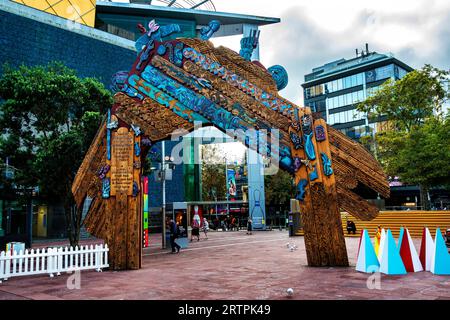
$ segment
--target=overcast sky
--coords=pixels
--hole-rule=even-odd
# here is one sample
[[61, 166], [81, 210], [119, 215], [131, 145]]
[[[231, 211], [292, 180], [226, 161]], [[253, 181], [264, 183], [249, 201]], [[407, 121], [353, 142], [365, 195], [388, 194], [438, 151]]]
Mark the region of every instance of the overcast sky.
[[[302, 104], [303, 98], [300, 85], [304, 80], [304, 75], [311, 72], [313, 68], [341, 58], [354, 58], [356, 48], [363, 48], [366, 42], [370, 44], [368, 49], [381, 53], [391, 52], [398, 58], [414, 68], [419, 68], [427, 63], [443, 69], [450, 69], [450, 0], [313, 0], [213, 0], [218, 11], [223, 11], [281, 18], [280, 24], [261, 27], [261, 60], [266, 67], [276, 64], [280, 64], [286, 67], [290, 79], [288, 87], [280, 93], [295, 103]], [[225, 45], [235, 50], [239, 50], [239, 38], [232, 37], [213, 40], [215, 44]]]
[[[281, 18], [281, 23], [262, 27], [260, 40], [261, 46], [260, 54], [262, 63], [267, 67], [280, 63], [287, 69], [290, 79], [288, 87], [280, 93], [293, 102], [303, 105], [303, 97], [300, 85], [304, 80], [304, 75], [311, 72], [313, 68], [341, 58], [354, 58], [356, 48], [363, 48], [366, 42], [369, 43], [369, 50], [381, 53], [392, 53], [398, 58], [414, 68], [419, 68], [428, 63], [443, 69], [450, 69], [450, 0], [300, 0], [213, 0], [217, 11], [238, 13]], [[240, 37], [213, 38], [214, 45], [224, 45], [238, 52]]]

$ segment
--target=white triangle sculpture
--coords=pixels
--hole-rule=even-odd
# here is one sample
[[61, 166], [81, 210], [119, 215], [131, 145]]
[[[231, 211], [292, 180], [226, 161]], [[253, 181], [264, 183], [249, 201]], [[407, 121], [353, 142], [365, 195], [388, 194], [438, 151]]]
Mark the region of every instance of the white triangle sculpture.
[[398, 237], [398, 242], [397, 246], [400, 252], [400, 250], [401, 246], [404, 233], [405, 228], [403, 227], [401, 227], [400, 230], [399, 239]]
[[379, 271], [379, 263], [373, 246], [369, 235], [367, 230], [363, 230], [360, 241], [359, 250], [356, 268], [357, 271], [365, 273], [374, 273]]
[[408, 229], [404, 229], [403, 238], [398, 240], [401, 241], [401, 246], [399, 252], [407, 272], [418, 272], [423, 271], [422, 263], [421, 263], [413, 242]]
[[389, 275], [403, 275], [407, 274], [405, 267], [402, 260], [394, 238], [393, 238], [391, 230], [388, 229], [387, 233], [385, 237], [382, 259], [380, 266], [380, 272]]
[[380, 263], [380, 265], [382, 260], [386, 238], [386, 232], [384, 228], [383, 228], [381, 232], [380, 243], [380, 245], [378, 255], [378, 259]]
[[431, 263], [433, 255], [434, 255], [435, 247], [434, 241], [428, 228], [424, 228], [423, 230], [422, 239], [419, 258], [425, 271], [430, 271], [431, 269]]

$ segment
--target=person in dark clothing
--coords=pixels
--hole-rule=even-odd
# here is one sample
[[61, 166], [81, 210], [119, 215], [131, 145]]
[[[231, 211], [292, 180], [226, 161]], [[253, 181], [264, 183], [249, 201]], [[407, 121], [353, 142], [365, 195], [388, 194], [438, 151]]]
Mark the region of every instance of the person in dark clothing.
[[355, 223], [352, 221], [347, 221], [347, 231], [349, 235], [351, 233], [356, 234], [356, 229], [357, 231]]
[[172, 219], [170, 219], [169, 225], [170, 235], [170, 239], [172, 251], [172, 253], [179, 253], [180, 249], [181, 249], [180, 245], [177, 244], [175, 240], [176, 239], [178, 238], [178, 227], [174, 220]]
[[252, 228], [252, 223], [253, 223], [251, 218], [249, 218], [247, 222], [247, 234], [252, 235], [253, 227]]

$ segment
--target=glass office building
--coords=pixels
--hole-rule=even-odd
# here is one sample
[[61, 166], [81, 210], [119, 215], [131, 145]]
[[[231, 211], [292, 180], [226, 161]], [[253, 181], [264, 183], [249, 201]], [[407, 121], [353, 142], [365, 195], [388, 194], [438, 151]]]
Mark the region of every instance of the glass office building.
[[341, 59], [313, 69], [312, 73], [305, 75], [305, 82], [302, 86], [304, 91], [304, 105], [310, 107], [315, 112], [320, 113], [327, 123], [356, 140], [365, 135], [371, 135], [381, 130], [384, 124], [382, 117], [378, 119], [368, 119], [367, 115], [356, 110], [356, 105], [372, 94], [388, 79], [400, 79], [413, 69], [390, 54], [386, 55], [368, 51], [367, 46], [365, 51], [358, 53], [354, 59]]

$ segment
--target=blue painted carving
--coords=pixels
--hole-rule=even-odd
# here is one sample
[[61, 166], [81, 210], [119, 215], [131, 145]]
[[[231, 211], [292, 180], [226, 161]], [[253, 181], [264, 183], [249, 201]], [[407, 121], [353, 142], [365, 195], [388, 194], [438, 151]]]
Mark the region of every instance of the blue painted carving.
[[98, 175], [101, 180], [105, 179], [108, 172], [109, 172], [110, 168], [110, 166], [108, 165], [104, 165], [106, 166], [101, 167], [99, 171], [98, 170]]
[[137, 142], [135, 142], [134, 146], [135, 156], [138, 157], [139, 157], [141, 153], [141, 149], [139, 143]]
[[140, 136], [142, 133], [141, 129], [139, 128], [141, 127], [136, 126], [132, 124], [131, 123], [131, 127], [136, 137]]
[[[107, 159], [110, 160], [111, 160], [111, 130], [109, 129], [107, 129]], [[107, 123], [109, 124], [111, 121], [111, 109], [108, 109]]]
[[192, 122], [197, 121], [206, 124], [210, 122], [205, 118], [198, 114], [193, 112], [179, 102], [174, 102], [175, 99], [170, 96], [151, 84], [142, 80], [143, 79], [136, 75], [132, 75], [128, 80], [129, 84], [136, 89], [142, 92], [151, 99], [160, 104], [168, 108], [173, 112], [184, 119], [192, 123]]
[[318, 175], [317, 168], [314, 164], [314, 169], [310, 174], [309, 176], [310, 180], [310, 181], [314, 181], [318, 179], [319, 178]]
[[296, 173], [301, 167], [302, 165], [301, 159], [297, 157], [294, 158], [293, 168]]
[[180, 42], [175, 45], [173, 60], [173, 62], [176, 66], [180, 67], [182, 66], [183, 58], [183, 54], [184, 44]]
[[116, 73], [112, 76], [110, 88], [113, 93], [116, 93], [122, 91], [125, 85], [126, 81], [128, 77], [128, 72], [126, 71], [120, 71]]
[[140, 56], [139, 61], [136, 67], [136, 70], [140, 71], [144, 62], [147, 61], [150, 55], [150, 53], [154, 48], [154, 42], [152, 41], [150, 41], [147, 45], [145, 49]]
[[323, 164], [324, 174], [327, 176], [331, 176], [333, 173], [332, 164], [331, 160], [325, 153], [321, 153], [321, 156]]
[[145, 147], [151, 147], [153, 145], [150, 139], [145, 137], [145, 139], [144, 137], [141, 141], [141, 145]]
[[200, 38], [205, 41], [209, 40], [213, 35], [213, 34], [219, 30], [221, 25], [220, 21], [217, 20], [213, 20], [209, 22], [208, 26], [202, 27], [200, 31]]
[[315, 137], [316, 135], [316, 140], [319, 142], [325, 141], [326, 140], [326, 136], [325, 129], [323, 126], [319, 125], [315, 127], [315, 133], [316, 131]]
[[167, 51], [167, 49], [165, 45], [160, 45], [157, 50], [157, 54], [161, 56], [165, 55], [165, 54]]
[[183, 53], [184, 57], [192, 61], [197, 65], [215, 75], [217, 75], [231, 85], [238, 88], [248, 95], [253, 97], [254, 99], [268, 108], [285, 114], [290, 115], [294, 113], [295, 107], [284, 100], [283, 100], [264, 91], [248, 81], [228, 70], [217, 62], [191, 48], [184, 48]]
[[131, 87], [130, 87], [127, 85], [126, 84], [122, 91], [123, 92], [129, 96], [133, 98], [137, 98], [142, 101], [143, 99], [144, 101], [144, 96], [138, 92], [135, 88]]
[[293, 132], [291, 132], [290, 135], [291, 142], [292, 142], [295, 149], [295, 150], [299, 150], [299, 149], [303, 148], [303, 144], [302, 137], [299, 135]]
[[108, 178], [104, 178], [102, 182], [102, 198], [105, 199], [109, 199], [110, 197], [110, 179]]
[[132, 195], [133, 197], [137, 197], [137, 196], [139, 193], [139, 188], [138, 183], [134, 181], [133, 184], [133, 190]]
[[256, 30], [251, 30], [250, 36], [242, 38], [240, 43], [241, 47], [240, 54], [245, 60], [250, 61], [251, 61], [251, 57], [253, 53], [253, 51], [257, 48], [259, 41], [260, 31]]
[[306, 192], [305, 188], [308, 184], [308, 181], [305, 179], [301, 180], [297, 186], [297, 194], [296, 199], [300, 201], [304, 201]]
[[287, 72], [285, 68], [279, 65], [271, 66], [268, 70], [272, 76], [272, 77], [275, 81], [278, 90], [281, 90], [287, 87], [288, 83], [288, 76]]
[[292, 159], [289, 157], [282, 157], [281, 159], [281, 163], [285, 169], [286, 168], [292, 167]]
[[304, 115], [302, 118], [302, 130], [304, 135], [309, 135], [312, 131], [312, 124], [313, 120], [311, 115]]
[[107, 125], [107, 129], [112, 130], [113, 130], [117, 129], [119, 125], [118, 121], [112, 121], [114, 122], [109, 122]]
[[135, 44], [136, 49], [138, 54], [141, 52], [144, 47], [151, 41], [155, 41], [162, 42], [163, 38], [172, 35], [172, 34], [181, 32], [181, 29], [179, 25], [175, 24], [164, 26], [160, 26], [153, 20], [149, 23], [149, 27], [148, 31], [138, 39]]
[[312, 132], [309, 134], [304, 135], [305, 139], [305, 152], [309, 160], [314, 160], [316, 159], [316, 155], [314, 145], [312, 140], [313, 136], [313, 132]]

